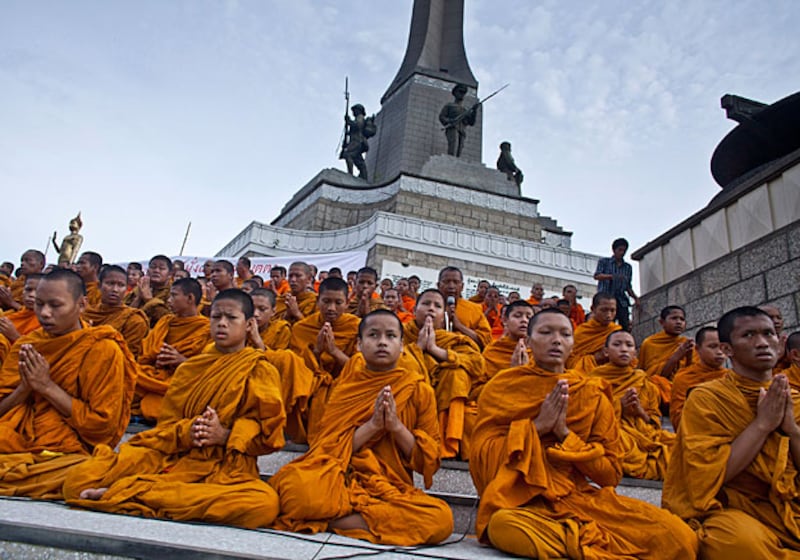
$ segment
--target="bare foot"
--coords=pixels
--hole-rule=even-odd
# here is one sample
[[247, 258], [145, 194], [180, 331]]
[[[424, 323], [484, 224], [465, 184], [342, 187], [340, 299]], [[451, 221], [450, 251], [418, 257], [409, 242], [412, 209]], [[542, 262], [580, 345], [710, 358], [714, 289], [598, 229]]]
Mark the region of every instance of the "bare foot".
[[89, 488], [82, 491], [79, 495], [80, 499], [98, 500], [107, 492], [108, 488]]

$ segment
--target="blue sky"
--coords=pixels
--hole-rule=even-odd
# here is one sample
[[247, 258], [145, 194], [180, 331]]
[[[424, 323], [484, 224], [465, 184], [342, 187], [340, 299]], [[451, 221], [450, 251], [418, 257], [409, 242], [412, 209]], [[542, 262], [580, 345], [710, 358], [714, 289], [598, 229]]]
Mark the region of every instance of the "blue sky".
[[[377, 113], [380, 98], [399, 67], [405, 49], [412, 5], [411, 0], [349, 1], [162, 2], [83, 2], [5, 1], [0, 6], [0, 184], [4, 203], [0, 231], [0, 259], [15, 261], [28, 246], [42, 249], [55, 228], [63, 236], [70, 218], [80, 209], [84, 219], [84, 250], [98, 250], [109, 262], [139, 259], [158, 253], [177, 254], [188, 221], [193, 221], [186, 254], [212, 255], [253, 220], [271, 222], [291, 196], [323, 167], [344, 167], [335, 154], [341, 130], [344, 76], [349, 74], [352, 100]], [[483, 162], [493, 166], [500, 141], [511, 140], [517, 162], [525, 172], [524, 195], [541, 200], [540, 210], [573, 233], [574, 249], [606, 255], [613, 237], [626, 236], [635, 249], [701, 208], [719, 191], [709, 172], [710, 155], [733, 124], [719, 107], [719, 97], [728, 92], [771, 103], [800, 89], [800, 12], [794, 2], [705, 1], [633, 2], [610, 0], [591, 4], [573, 1], [466, 0], [465, 46], [483, 96], [509, 81], [512, 85], [485, 107]]]

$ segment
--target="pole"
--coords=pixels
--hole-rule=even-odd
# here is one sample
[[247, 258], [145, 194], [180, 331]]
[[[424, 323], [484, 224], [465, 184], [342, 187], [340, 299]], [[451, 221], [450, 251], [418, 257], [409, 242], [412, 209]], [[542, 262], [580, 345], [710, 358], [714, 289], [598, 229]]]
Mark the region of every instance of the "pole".
[[189, 236], [191, 225], [191, 221], [189, 221], [183, 241], [179, 254], [179, 256], [182, 256], [185, 248], [185, 246]]

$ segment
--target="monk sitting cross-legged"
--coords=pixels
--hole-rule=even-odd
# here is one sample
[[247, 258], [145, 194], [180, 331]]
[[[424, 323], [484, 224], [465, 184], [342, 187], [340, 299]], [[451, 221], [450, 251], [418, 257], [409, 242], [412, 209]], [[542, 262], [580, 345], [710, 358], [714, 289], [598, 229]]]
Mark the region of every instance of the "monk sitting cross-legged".
[[255, 308], [255, 316], [259, 329], [259, 333], [265, 347], [274, 350], [283, 350], [288, 349], [291, 338], [291, 326], [287, 321], [280, 319], [274, 317], [276, 300], [276, 295], [272, 290], [261, 288], [257, 288], [251, 292]]
[[579, 326], [574, 332], [574, 345], [572, 351], [566, 363], [567, 368], [576, 370], [586, 375], [607, 360], [604, 350], [606, 340], [609, 334], [623, 328], [614, 322], [616, 314], [616, 299], [611, 294], [600, 292], [593, 296], [591, 310], [592, 314], [590, 319]]
[[633, 367], [636, 354], [636, 346], [633, 336], [626, 331], [621, 330], [611, 333], [607, 338], [605, 352], [609, 362], [592, 371], [588, 376], [602, 379], [610, 384], [616, 416], [619, 422], [622, 451], [621, 461], [624, 474], [632, 477], [653, 480], [663, 480], [668, 466], [670, 453], [675, 440], [675, 434], [661, 429], [660, 396], [658, 389], [650, 380], [644, 371]]
[[646, 338], [641, 345], [639, 353], [639, 367], [647, 372], [653, 382], [658, 386], [661, 393], [662, 402], [668, 405], [671, 397], [673, 376], [679, 368], [689, 366], [693, 360], [694, 341], [682, 335], [686, 325], [685, 311], [679, 306], [671, 305], [662, 309], [659, 320], [663, 330], [656, 334]]
[[141, 353], [142, 341], [149, 331], [149, 322], [147, 317], [141, 310], [127, 306], [123, 303], [127, 282], [125, 270], [115, 265], [106, 265], [100, 274], [99, 280], [100, 284], [101, 301], [98, 305], [89, 307], [83, 314], [83, 318], [95, 326], [104, 325], [111, 326], [121, 333], [133, 355], [138, 358]]
[[38, 273], [27, 274], [23, 292], [23, 307], [19, 310], [0, 313], [0, 365], [2, 364], [12, 345], [21, 337], [39, 328], [40, 325], [34, 309], [36, 292], [39, 282], [43, 275]]
[[177, 367], [187, 359], [201, 352], [210, 340], [209, 319], [198, 314], [197, 305], [202, 296], [199, 282], [192, 278], [185, 278], [175, 282], [170, 289], [168, 303], [173, 313], [161, 318], [142, 343], [142, 352], [138, 361], [140, 367], [133, 409], [134, 415], [140, 415], [151, 422], [158, 418], [162, 399], [168, 388], [173, 374]]
[[359, 327], [358, 341], [361, 352], [349, 360], [330, 396], [321, 425], [322, 429], [305, 455], [280, 469], [270, 482], [280, 495], [281, 513], [275, 525], [277, 529], [317, 532], [327, 530], [377, 543], [407, 546], [438, 543], [448, 537], [453, 529], [452, 513], [446, 503], [415, 488], [412, 473], [416, 471], [422, 475], [426, 487], [430, 487], [433, 474], [439, 469], [439, 441], [434, 393], [426, 379], [413, 370], [406, 370], [397, 363], [402, 350], [402, 327], [397, 317], [388, 310], [377, 310], [365, 316]]
[[527, 346], [527, 327], [530, 320], [533, 316], [533, 308], [527, 301], [518, 300], [505, 306], [503, 312], [504, 333], [501, 338], [489, 344], [482, 353], [485, 362], [486, 380], [490, 379], [500, 371], [512, 367], [529, 364], [530, 360], [530, 352]]
[[71, 467], [87, 459], [94, 447], [101, 444], [116, 446], [128, 423], [136, 373], [136, 365], [120, 334], [109, 326], [91, 327], [81, 323], [80, 316], [85, 304], [83, 281], [77, 274], [67, 269], [57, 269], [40, 279], [36, 294], [35, 310], [42, 328], [18, 339], [0, 370], [0, 495], [25, 496], [48, 499], [61, 499], [65, 472]]
[[445, 296], [446, 312], [453, 331], [467, 336], [475, 342], [481, 350], [492, 341], [491, 327], [483, 312], [482, 306], [463, 298], [462, 293], [464, 285], [462, 271], [455, 267], [449, 266], [440, 270], [437, 288]]
[[563, 367], [572, 347], [572, 326], [568, 317], [558, 310], [548, 308], [530, 320], [528, 341], [536, 365], [528, 365], [501, 371], [488, 382], [479, 399], [478, 422], [473, 433], [473, 446], [469, 465], [480, 499], [476, 527], [479, 539], [505, 552], [531, 558], [603, 559], [608, 558], [678, 560], [695, 558], [698, 543], [694, 532], [677, 517], [645, 502], [617, 495], [615, 488], [621, 477], [619, 432], [610, 397], [604, 382]]
[[262, 352], [245, 346], [248, 333], [256, 330], [251, 297], [239, 289], [230, 289], [218, 294], [211, 307], [210, 328], [214, 342], [202, 353], [186, 361], [178, 368], [163, 402], [162, 412], [156, 427], [135, 435], [116, 452], [105, 444], [97, 447], [92, 458], [69, 473], [64, 484], [64, 496], [68, 504], [102, 511], [178, 520], [193, 520], [255, 528], [270, 524], [278, 514], [278, 498], [274, 490], [259, 478], [257, 457], [282, 448], [285, 417], [281, 400], [279, 374], [266, 360]]

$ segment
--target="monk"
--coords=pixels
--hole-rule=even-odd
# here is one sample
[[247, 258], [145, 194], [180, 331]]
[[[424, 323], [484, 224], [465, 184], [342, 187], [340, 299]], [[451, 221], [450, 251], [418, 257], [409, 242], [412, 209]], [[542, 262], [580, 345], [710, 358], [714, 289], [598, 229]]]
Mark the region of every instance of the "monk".
[[575, 330], [580, 325], [585, 322], [585, 312], [582, 306], [577, 300], [577, 287], [572, 284], [566, 284], [562, 290], [562, 297], [569, 302], [570, 306], [568, 315]]
[[491, 328], [483, 313], [481, 305], [473, 303], [461, 297], [463, 289], [463, 276], [461, 270], [455, 267], [449, 266], [442, 269], [439, 274], [437, 288], [445, 296], [446, 310], [452, 331], [464, 334], [476, 342], [481, 350], [492, 341]]
[[281, 296], [291, 291], [291, 288], [286, 277], [287, 273], [287, 269], [282, 266], [273, 266], [270, 270], [270, 283], [268, 288], [272, 290], [276, 295]]
[[281, 400], [279, 374], [258, 350], [244, 346], [249, 333], [257, 330], [253, 316], [252, 299], [240, 290], [225, 290], [212, 303], [210, 326], [213, 341], [203, 353], [183, 363], [176, 372], [165, 398], [158, 424], [155, 428], [136, 434], [115, 453], [110, 446], [98, 445], [91, 459], [69, 472], [64, 485], [64, 496], [68, 504], [109, 512], [186, 521], [190, 520], [255, 528], [270, 525], [278, 514], [279, 502], [275, 491], [259, 478], [257, 457], [282, 448], [285, 417]]
[[269, 482], [280, 495], [281, 513], [274, 527], [285, 530], [318, 532], [326, 530], [376, 543], [409, 546], [438, 543], [447, 538], [453, 530], [452, 513], [446, 503], [415, 488], [412, 472], [420, 473], [427, 489], [431, 486], [433, 474], [439, 469], [439, 440], [434, 393], [426, 379], [413, 370], [406, 370], [397, 364], [402, 351], [402, 326], [396, 316], [388, 310], [377, 310], [366, 315], [359, 325], [358, 340], [361, 353], [349, 361], [331, 394], [322, 423], [322, 431], [305, 455], [283, 467]]
[[348, 313], [361, 317], [376, 309], [385, 308], [384, 302], [376, 292], [378, 280], [378, 275], [376, 270], [370, 267], [362, 267], [357, 272], [354, 290], [349, 300], [348, 307]]
[[483, 351], [487, 381], [500, 371], [509, 368], [528, 364], [530, 360], [530, 352], [527, 346], [527, 330], [528, 324], [534, 314], [532, 306], [526, 301], [518, 300], [507, 305], [503, 311], [504, 332], [501, 338], [490, 343]]
[[622, 327], [614, 322], [616, 311], [616, 300], [613, 295], [603, 292], [599, 292], [593, 296], [591, 311], [591, 318], [578, 327], [574, 332], [574, 343], [571, 354], [566, 362], [567, 368], [576, 370], [581, 373], [587, 374], [607, 361], [604, 350], [607, 336]]
[[589, 376], [601, 379], [609, 383], [616, 417], [619, 423], [622, 453], [621, 460], [623, 474], [631, 477], [650, 480], [663, 480], [668, 467], [671, 450], [675, 440], [675, 434], [661, 429], [660, 396], [658, 389], [643, 370], [634, 368], [633, 364], [636, 356], [636, 345], [633, 336], [627, 331], [619, 330], [612, 333], [607, 337], [605, 351], [608, 362], [591, 371]]
[[0, 286], [10, 287], [14, 270], [14, 265], [10, 262], [7, 261], [0, 263]]
[[758, 306], [760, 309], [768, 314], [772, 320], [779, 338], [783, 346], [778, 363], [776, 365], [776, 369], [781, 370], [789, 368], [791, 363], [787, 355], [785, 346], [788, 333], [783, 332], [784, 320], [781, 310], [775, 305], [768, 304]]
[[235, 288], [234, 271], [233, 265], [228, 260], [216, 260], [213, 265], [211, 271], [210, 281], [217, 293], [229, 289]]
[[502, 307], [500, 303], [500, 294], [499, 289], [495, 286], [490, 286], [485, 293], [481, 304], [483, 312], [491, 329], [492, 341], [496, 341], [503, 336], [504, 328], [502, 317]]
[[140, 371], [136, 386], [136, 397], [134, 403], [134, 415], [143, 417], [146, 421], [153, 422], [159, 417], [162, 399], [166, 393], [176, 368], [187, 359], [200, 353], [210, 341], [209, 319], [198, 313], [197, 304], [202, 297], [199, 282], [192, 278], [178, 280], [171, 286], [168, 301], [172, 313], [161, 318], [142, 342], [142, 351], [138, 360]]
[[291, 327], [288, 322], [274, 317], [275, 312], [276, 296], [273, 291], [265, 288], [257, 288], [250, 293], [254, 303], [254, 314], [258, 327], [258, 332], [265, 347], [275, 350], [284, 350], [289, 348], [291, 337]]
[[443, 294], [435, 289], [429, 289], [419, 294], [415, 314], [415, 321], [404, 325], [404, 337], [408, 342], [400, 365], [407, 369], [415, 369], [427, 377], [435, 390], [442, 446], [442, 458], [460, 457], [467, 458], [469, 449], [469, 438], [477, 409], [475, 402], [477, 388], [485, 382], [485, 367], [477, 344], [465, 335], [444, 330], [445, 303]]
[[405, 278], [399, 278], [395, 285], [401, 300], [403, 308], [408, 312], [413, 314], [416, 303], [416, 295], [412, 296], [409, 279]]
[[170, 285], [172, 270], [172, 261], [164, 255], [157, 255], [150, 259], [147, 272], [140, 280], [136, 288], [127, 294], [124, 301], [126, 305], [140, 309], [148, 316], [151, 329], [164, 316], [171, 312], [167, 303], [170, 293]]
[[685, 311], [680, 306], [670, 305], [661, 310], [659, 322], [663, 330], [647, 338], [642, 342], [639, 353], [639, 367], [647, 372], [654, 383], [658, 386], [661, 393], [662, 402], [666, 405], [670, 403], [672, 388], [672, 379], [677, 370], [692, 363], [693, 357], [694, 341], [682, 335], [686, 325]]
[[332, 385], [339, 376], [345, 364], [357, 350], [357, 333], [360, 320], [357, 316], [346, 313], [348, 298], [348, 286], [343, 279], [329, 277], [321, 283], [317, 306], [317, 312], [294, 324], [289, 348], [302, 357], [315, 376], [312, 389], [307, 421], [307, 433], [310, 443], [319, 432], [321, 421]]
[[468, 300], [473, 303], [482, 304], [484, 301], [487, 291], [491, 285], [488, 280], [480, 280], [477, 287], [476, 293], [471, 296]]
[[785, 354], [789, 361], [790, 365], [789, 367], [780, 372], [787, 376], [788, 380], [793, 389], [800, 391], [800, 332], [795, 332], [787, 337], [785, 345]]
[[136, 375], [136, 365], [120, 334], [109, 326], [91, 327], [81, 322], [80, 317], [85, 305], [85, 290], [81, 277], [67, 269], [56, 269], [40, 280], [36, 293], [35, 311], [42, 327], [19, 339], [12, 348], [0, 371], [0, 496], [24, 496], [46, 499], [61, 499], [65, 472], [71, 467], [86, 460], [95, 446], [103, 444], [113, 446], [117, 444], [128, 423]]
[[252, 279], [254, 275], [250, 269], [251, 267], [251, 261], [247, 256], [242, 256], [237, 260], [236, 271], [236, 281], [237, 287], [241, 288], [244, 282]]
[[696, 332], [695, 339], [695, 348], [698, 359], [691, 364], [678, 370], [673, 380], [671, 397], [669, 405], [669, 415], [673, 428], [677, 432], [679, 427], [684, 405], [689, 392], [698, 385], [722, 377], [727, 371], [724, 367], [727, 358], [722, 350], [716, 327], [703, 327]]
[[530, 292], [530, 297], [526, 300], [531, 306], [541, 305], [544, 299], [544, 288], [541, 282], [533, 282]]
[[87, 295], [87, 306], [90, 307], [99, 305], [102, 297], [100, 292], [99, 281], [99, 275], [103, 265], [103, 260], [101, 255], [95, 252], [87, 251], [81, 254], [76, 264], [75, 270], [82, 278], [86, 287]]
[[777, 559], [800, 558], [800, 500], [798, 496], [798, 462], [800, 458], [800, 426], [796, 423], [800, 409], [800, 394], [792, 390], [785, 375], [772, 373], [779, 355], [780, 341], [773, 323], [766, 313], [754, 307], [740, 307], [725, 313], [717, 324], [719, 339], [733, 366], [723, 377], [695, 387], [691, 392], [684, 407], [677, 441], [663, 488], [662, 505], [684, 519], [696, 530], [700, 540], [700, 557], [708, 560]]
[[10, 348], [19, 338], [32, 332], [40, 327], [35, 311], [36, 290], [43, 275], [37, 273], [27, 274], [23, 294], [23, 308], [17, 311], [10, 311], [0, 314], [0, 365], [3, 362]]
[[108, 325], [120, 332], [125, 340], [130, 351], [137, 360], [141, 353], [142, 342], [149, 331], [149, 320], [142, 310], [124, 305], [123, 300], [126, 289], [126, 271], [115, 265], [106, 265], [101, 272], [99, 277], [101, 300], [98, 305], [87, 308], [82, 317], [93, 326]]
[[4, 286], [0, 286], [0, 308], [3, 310], [10, 310], [17, 311], [23, 308], [22, 302], [24, 287], [27, 275], [36, 273], [41, 274], [45, 266], [45, 255], [36, 249], [29, 249], [23, 253], [20, 263], [20, 271], [17, 277], [12, 281], [8, 287]]
[[396, 288], [388, 288], [383, 295], [383, 300], [386, 308], [395, 313], [404, 325], [414, 320], [414, 313], [408, 312], [402, 304], [399, 293]]
[[144, 276], [142, 265], [138, 262], [130, 262], [127, 267], [126, 272], [127, 278], [126, 295], [134, 290], [138, 285], [139, 280]]
[[571, 322], [562, 312], [553, 309], [540, 312], [530, 320], [528, 342], [535, 364], [504, 370], [491, 379], [481, 394], [469, 465], [473, 480], [481, 498], [476, 521], [477, 535], [481, 541], [508, 553], [531, 558], [614, 558], [680, 560], [695, 558], [698, 540], [692, 530], [674, 515], [641, 501], [617, 495], [614, 489], [621, 477], [619, 432], [606, 383], [564, 368], [573, 343]]
[[275, 309], [275, 317], [283, 319], [293, 324], [314, 313], [317, 305], [317, 293], [308, 289], [313, 280], [310, 266], [303, 262], [295, 262], [290, 265], [288, 273], [289, 292], [284, 293], [277, 301]]

